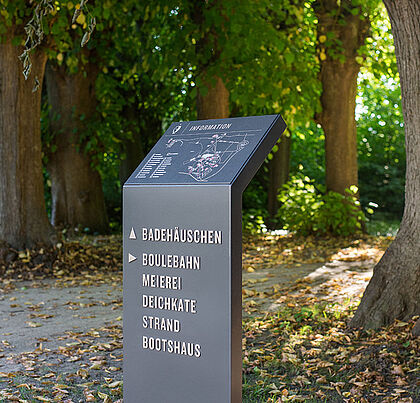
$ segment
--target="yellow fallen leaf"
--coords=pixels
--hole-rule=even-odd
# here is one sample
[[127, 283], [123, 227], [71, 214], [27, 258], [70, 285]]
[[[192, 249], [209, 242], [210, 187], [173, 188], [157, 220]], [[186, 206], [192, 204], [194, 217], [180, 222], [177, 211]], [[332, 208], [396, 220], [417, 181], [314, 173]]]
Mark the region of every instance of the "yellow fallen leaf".
[[361, 357], [361, 354], [360, 354], [350, 357], [349, 362], [351, 363], [355, 363], [359, 361], [360, 361]]
[[85, 389], [84, 393], [86, 401], [89, 402], [96, 401], [96, 399], [94, 395], [93, 396], [92, 391], [86, 390]]
[[107, 386], [110, 388], [115, 388], [123, 385], [123, 381], [115, 381], [113, 382], [108, 384]]
[[317, 380], [316, 378], [316, 383], [323, 384], [327, 383], [327, 380], [325, 376], [323, 376], [319, 377]]
[[87, 370], [85, 369], [80, 369], [77, 371], [77, 375], [81, 377], [83, 379], [85, 379], [89, 377], [89, 374]]
[[21, 384], [16, 386], [16, 388], [25, 388], [30, 389], [30, 386], [29, 385], [25, 383], [26, 384]]
[[30, 321], [26, 321], [25, 323], [30, 327], [34, 328], [41, 327], [42, 325], [42, 324]]
[[108, 395], [102, 392], [98, 391], [98, 393], [97, 391], [98, 395], [102, 400], [103, 398], [105, 402], [106, 399], [109, 399]]
[[94, 370], [98, 370], [102, 368], [103, 364], [102, 362], [95, 362], [88, 368]]
[[36, 399], [43, 402], [50, 402], [54, 401], [52, 399], [41, 396], [35, 396]]
[[1, 377], [8, 378], [12, 378], [16, 376], [15, 374], [11, 373], [0, 372], [0, 379]]
[[404, 371], [401, 365], [395, 365], [392, 369], [391, 373], [397, 375], [402, 375], [402, 376], [404, 375]]

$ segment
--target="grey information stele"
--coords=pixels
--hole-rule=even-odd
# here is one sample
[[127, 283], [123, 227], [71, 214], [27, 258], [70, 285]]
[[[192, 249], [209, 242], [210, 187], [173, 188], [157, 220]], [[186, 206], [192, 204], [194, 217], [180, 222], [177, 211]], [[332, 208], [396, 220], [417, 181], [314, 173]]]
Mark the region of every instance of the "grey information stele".
[[262, 116], [173, 123], [123, 186], [123, 252], [124, 272], [123, 295], [124, 299], [123, 320], [124, 354], [124, 403], [236, 403], [242, 401], [242, 337], [241, 259], [242, 247], [241, 202], [243, 191], [287, 126], [280, 115]]

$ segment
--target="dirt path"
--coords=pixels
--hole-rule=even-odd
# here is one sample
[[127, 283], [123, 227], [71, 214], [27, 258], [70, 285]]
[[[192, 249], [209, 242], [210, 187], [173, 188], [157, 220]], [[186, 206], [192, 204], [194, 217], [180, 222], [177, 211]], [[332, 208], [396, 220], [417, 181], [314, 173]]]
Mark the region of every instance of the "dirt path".
[[122, 314], [122, 286], [104, 284], [97, 286], [80, 286], [65, 288], [56, 287], [53, 279], [42, 283], [36, 283], [36, 288], [29, 282], [20, 283], [20, 288], [0, 297], [0, 310], [1, 314], [0, 329], [0, 338], [2, 342], [0, 357], [0, 371], [7, 372], [26, 368], [19, 359], [19, 354], [36, 350], [42, 343], [42, 349], [57, 350], [61, 346], [65, 346], [68, 341], [66, 335], [87, 333], [92, 329], [96, 329], [120, 321]]
[[321, 301], [340, 302], [344, 300], [355, 301], [363, 292], [372, 275], [375, 260], [368, 260], [360, 262], [333, 261], [323, 264], [304, 264], [292, 267], [282, 265], [243, 274], [243, 316], [246, 317], [250, 315], [254, 316], [276, 311], [280, 308], [283, 301], [282, 294], [287, 292], [297, 294], [300, 290], [305, 289], [307, 297], [315, 297]]
[[[109, 332], [94, 335], [97, 329], [113, 327], [121, 329], [122, 305], [122, 284], [103, 284], [96, 286], [87, 286], [57, 287], [54, 279], [40, 283], [21, 282], [19, 288], [0, 296], [0, 310], [1, 314], [0, 329], [0, 372], [8, 372], [27, 370], [28, 366], [20, 355], [30, 353], [38, 349], [38, 353], [58, 351], [65, 355], [67, 350], [71, 356], [70, 346], [77, 346], [77, 338], [91, 335], [97, 344], [109, 342]], [[243, 271], [243, 318], [277, 311], [282, 305], [282, 292], [293, 292], [293, 284], [305, 282], [311, 289], [311, 293], [320, 299], [339, 302], [346, 298], [356, 298], [363, 290], [372, 273], [373, 261], [355, 262], [342, 262], [335, 261], [324, 264], [304, 264], [293, 267], [282, 265], [250, 272]]]

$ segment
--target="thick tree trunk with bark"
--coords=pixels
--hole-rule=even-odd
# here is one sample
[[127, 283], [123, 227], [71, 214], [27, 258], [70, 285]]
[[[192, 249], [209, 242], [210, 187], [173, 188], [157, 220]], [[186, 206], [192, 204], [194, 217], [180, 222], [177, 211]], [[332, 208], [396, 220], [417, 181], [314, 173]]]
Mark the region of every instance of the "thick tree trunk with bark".
[[341, 63], [336, 60], [329, 63], [324, 63], [321, 69], [321, 78], [323, 85], [323, 92], [321, 97], [322, 111], [319, 118], [319, 122], [323, 128], [325, 136], [326, 185], [328, 189], [345, 195], [345, 189], [353, 185], [358, 185], [357, 158], [357, 140], [355, 116], [355, 104], [359, 66], [355, 63]]
[[[405, 205], [404, 214], [398, 234], [374, 270], [374, 274], [363, 296], [362, 300], [354, 317], [351, 322], [351, 326], [360, 327], [376, 328], [391, 323], [394, 319], [409, 320], [412, 316], [420, 314], [420, 56], [420, 3], [416, 0], [383, 0], [387, 9], [390, 17], [394, 39], [402, 93], [402, 105], [405, 125], [406, 143], [406, 174]], [[420, 319], [412, 331], [420, 337]]]
[[198, 119], [217, 119], [229, 117], [229, 93], [223, 81], [220, 77], [217, 77], [212, 80], [206, 81], [206, 92], [204, 96], [202, 91], [198, 90], [197, 107], [197, 111]]
[[269, 175], [269, 181], [267, 195], [267, 205], [269, 216], [269, 226], [274, 228], [274, 221], [279, 207], [278, 194], [279, 189], [287, 182], [289, 178], [290, 166], [291, 136], [284, 134], [278, 144], [278, 150], [273, 155], [273, 159], [268, 163]]
[[[348, 11], [340, 10], [338, 15], [333, 16], [331, 12], [338, 9], [337, 2], [332, 0], [317, 0], [313, 6], [318, 19], [318, 46], [321, 63], [320, 77], [323, 87], [321, 98], [322, 111], [317, 118], [325, 133], [326, 169], [326, 183], [327, 189], [338, 193], [345, 194], [345, 189], [353, 185], [358, 185], [357, 160], [357, 141], [355, 115], [355, 111], [357, 88], [357, 77], [361, 66], [356, 62], [357, 52], [364, 42], [368, 32], [369, 19], [361, 20], [359, 15], [353, 15]], [[334, 49], [338, 53], [344, 55], [345, 60], [341, 61], [336, 57], [330, 55], [332, 45], [328, 44], [327, 39], [330, 33], [334, 34], [335, 38], [341, 41], [342, 49]], [[346, 23], [339, 23], [340, 17]]]
[[88, 65], [85, 72], [81, 71], [75, 74], [67, 73], [65, 67], [51, 66], [47, 65], [46, 80], [49, 102], [51, 106], [50, 117], [50, 127], [54, 137], [55, 152], [49, 153], [48, 169], [51, 180], [52, 202], [52, 221], [53, 225], [73, 228], [78, 226], [102, 233], [108, 232], [108, 223], [100, 175], [92, 166], [91, 158], [84, 150], [84, 144], [81, 137], [86, 129], [86, 125], [94, 115], [96, 111], [95, 83], [97, 75], [96, 66]]
[[18, 57], [22, 52], [22, 48], [13, 46], [9, 37], [5, 42], [0, 43], [0, 239], [5, 241], [15, 248], [19, 249], [33, 246], [37, 244], [52, 244], [54, 231], [48, 221], [45, 205], [42, 169], [40, 124], [41, 102], [41, 91], [32, 92], [34, 77], [37, 77], [42, 86], [46, 60], [44, 52], [37, 50], [31, 57], [33, 66], [29, 81], [25, 81], [22, 71], [22, 65]]
[[198, 79], [199, 84], [197, 90], [197, 117], [199, 120], [210, 119], [220, 119], [229, 117], [229, 92], [221, 75], [214, 71], [214, 66], [222, 66], [221, 53], [221, 49], [219, 43], [219, 35], [225, 35], [223, 25], [214, 24], [210, 26], [206, 25], [206, 16], [210, 13], [216, 12], [218, 16], [223, 22], [227, 17], [221, 0], [215, 0], [210, 2], [190, 2], [191, 10], [191, 18], [196, 24], [200, 38], [197, 43], [195, 50], [198, 63], [197, 67]]

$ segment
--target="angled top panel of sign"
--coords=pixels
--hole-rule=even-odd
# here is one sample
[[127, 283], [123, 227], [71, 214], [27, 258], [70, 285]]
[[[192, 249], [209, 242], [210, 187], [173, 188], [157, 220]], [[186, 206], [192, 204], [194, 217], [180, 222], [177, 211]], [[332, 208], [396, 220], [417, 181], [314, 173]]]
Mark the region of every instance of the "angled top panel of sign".
[[[266, 153], [272, 148], [286, 126], [280, 115], [261, 116], [181, 122], [172, 123], [150, 152], [137, 168], [127, 181], [125, 185], [158, 184], [228, 184], [233, 183], [246, 165], [251, 161], [253, 156], [263, 144], [271, 146]], [[260, 161], [255, 161], [259, 166], [265, 158], [265, 154]]]

